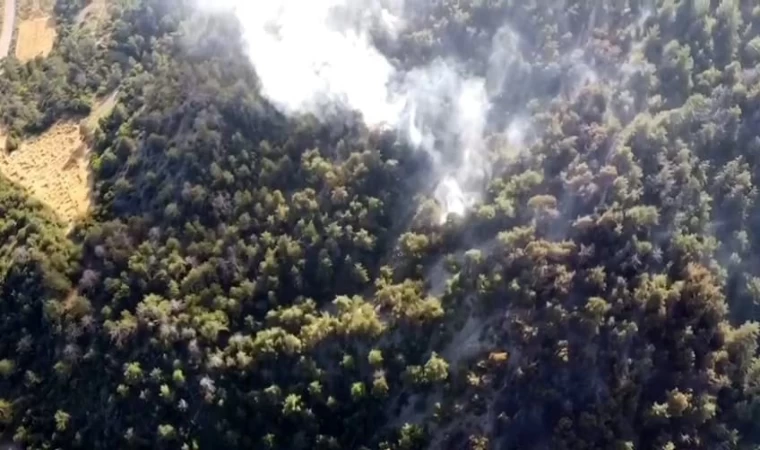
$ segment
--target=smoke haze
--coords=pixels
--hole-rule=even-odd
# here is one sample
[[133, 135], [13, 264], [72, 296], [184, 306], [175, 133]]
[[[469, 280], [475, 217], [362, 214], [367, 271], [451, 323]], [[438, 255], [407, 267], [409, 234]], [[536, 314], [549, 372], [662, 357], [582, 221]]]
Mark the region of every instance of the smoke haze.
[[491, 97], [500, 93], [507, 76], [505, 66], [514, 61], [517, 37], [505, 26], [494, 40], [488, 78], [471, 76], [456, 59], [439, 58], [427, 65], [403, 71], [372, 43], [375, 35], [394, 41], [407, 25], [404, 17], [405, 5], [403, 0], [278, 0], [268, 1], [226, 0], [219, 2], [204, 1], [214, 8], [233, 9], [242, 25], [251, 60], [261, 81], [263, 94], [286, 114], [310, 113], [324, 119], [343, 108], [361, 112], [366, 124], [371, 127], [385, 126], [397, 129], [403, 139], [411, 145], [429, 153], [433, 162], [434, 178], [438, 180], [434, 195], [443, 208], [442, 222], [449, 213], [462, 215], [478, 197], [488, 171], [484, 137]]

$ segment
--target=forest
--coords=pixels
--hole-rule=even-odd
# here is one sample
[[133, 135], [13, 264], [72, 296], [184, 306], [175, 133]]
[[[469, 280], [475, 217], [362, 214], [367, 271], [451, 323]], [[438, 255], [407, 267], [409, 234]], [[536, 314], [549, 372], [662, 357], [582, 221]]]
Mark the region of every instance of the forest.
[[[0, 446], [22, 449], [292, 449], [649, 450], [760, 449], [760, 208], [756, 181], [760, 184], [760, 5], [750, 0], [406, 0], [402, 8], [407, 24], [393, 40], [372, 34], [375, 46], [398, 68], [423, 67], [445, 58], [461, 63], [472, 76], [487, 77], [494, 65], [488, 48], [508, 30], [519, 38], [498, 89], [492, 89], [482, 155], [489, 169], [476, 201], [461, 214], [449, 214], [434, 194], [437, 159], [391, 127], [371, 126], [353, 109], [331, 115], [286, 111], [272, 100], [250, 57], [244, 23], [233, 13], [205, 8], [194, 0], [111, 0], [106, 27], [86, 33], [76, 19], [89, 0], [56, 0], [56, 42], [52, 53], [23, 63], [12, 56], [0, 62], [0, 129], [8, 138], [5, 153], [63, 120], [87, 116], [100, 96], [117, 91], [116, 106], [88, 132], [93, 207], [72, 225], [0, 172]], [[519, 118], [526, 125], [518, 143], [507, 126]]]

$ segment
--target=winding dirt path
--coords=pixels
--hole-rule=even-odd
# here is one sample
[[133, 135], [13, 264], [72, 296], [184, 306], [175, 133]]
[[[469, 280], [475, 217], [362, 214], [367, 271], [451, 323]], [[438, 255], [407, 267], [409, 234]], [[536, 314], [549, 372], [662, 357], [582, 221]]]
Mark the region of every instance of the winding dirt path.
[[2, 29], [0, 32], [0, 59], [5, 58], [9, 53], [14, 27], [15, 29], [15, 22], [16, 0], [5, 0], [4, 5], [4, 15], [2, 25]]

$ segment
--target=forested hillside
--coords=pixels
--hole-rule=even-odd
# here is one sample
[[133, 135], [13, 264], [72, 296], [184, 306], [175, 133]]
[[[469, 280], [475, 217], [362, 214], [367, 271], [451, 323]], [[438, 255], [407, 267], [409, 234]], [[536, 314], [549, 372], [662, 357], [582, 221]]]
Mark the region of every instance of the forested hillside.
[[[373, 28], [371, 41], [399, 72], [454, 62], [462, 73], [485, 80], [490, 105], [485, 124], [475, 137], [474, 121], [446, 122], [435, 131], [439, 152], [421, 145], [398, 125], [377, 126], [350, 108], [293, 112], [271, 98], [240, 15], [187, 0], [116, 0], [107, 2], [108, 21], [87, 27], [87, 0], [56, 0], [57, 41], [51, 54], [22, 64], [12, 56], [0, 63], [0, 131], [7, 136], [6, 153], [64, 120], [80, 120], [91, 112], [98, 98], [116, 94], [116, 106], [94, 127], [81, 129], [91, 150], [92, 209], [71, 225], [0, 174], [0, 443], [28, 449], [472, 449], [659, 450], [760, 448], [760, 212], [755, 184], [760, 180], [760, 8], [750, 0], [447, 0], [398, 2], [406, 24], [391, 38]], [[443, 166], [469, 170], [474, 159], [487, 170], [468, 187], [474, 201], [455, 211], [436, 195]], [[476, 159], [462, 148], [483, 141]], [[384, 3], [359, 0], [332, 3], [357, 6]], [[441, 99], [438, 110], [456, 109]]]

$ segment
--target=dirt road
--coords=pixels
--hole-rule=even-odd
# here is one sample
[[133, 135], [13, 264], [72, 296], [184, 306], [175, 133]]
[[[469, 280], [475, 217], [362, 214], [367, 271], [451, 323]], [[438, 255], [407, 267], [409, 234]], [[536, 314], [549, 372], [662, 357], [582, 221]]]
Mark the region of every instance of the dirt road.
[[16, 7], [15, 0], [5, 0], [4, 5], [4, 15], [2, 25], [2, 30], [0, 30], [0, 59], [4, 58], [8, 55], [14, 28], [15, 28], [15, 15]]

